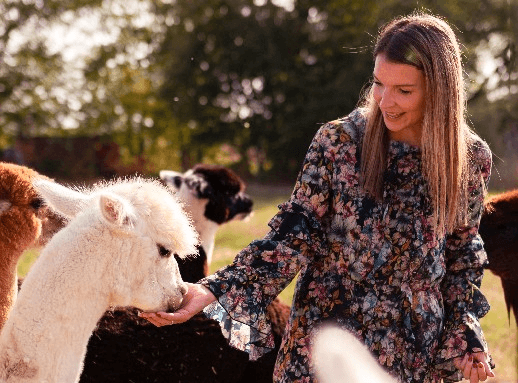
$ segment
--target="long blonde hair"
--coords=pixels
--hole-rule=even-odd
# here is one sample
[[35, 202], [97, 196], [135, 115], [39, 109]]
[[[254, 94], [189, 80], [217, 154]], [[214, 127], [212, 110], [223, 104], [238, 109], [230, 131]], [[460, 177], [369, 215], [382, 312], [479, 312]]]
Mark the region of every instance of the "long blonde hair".
[[[421, 139], [422, 171], [427, 181], [433, 209], [432, 223], [439, 233], [452, 232], [455, 227], [466, 222], [468, 213], [467, 194], [468, 150], [468, 138], [470, 130], [465, 120], [465, 92], [463, 80], [460, 48], [453, 30], [443, 19], [427, 14], [415, 13], [409, 16], [397, 18], [381, 28], [373, 53], [375, 57], [382, 52], [391, 62], [411, 65], [423, 71], [426, 87], [426, 98]], [[361, 172], [364, 190], [379, 200], [382, 198], [383, 174], [386, 164], [389, 137], [380, 109], [374, 99], [371, 88], [367, 91], [363, 104], [367, 119], [366, 131], [362, 147]]]

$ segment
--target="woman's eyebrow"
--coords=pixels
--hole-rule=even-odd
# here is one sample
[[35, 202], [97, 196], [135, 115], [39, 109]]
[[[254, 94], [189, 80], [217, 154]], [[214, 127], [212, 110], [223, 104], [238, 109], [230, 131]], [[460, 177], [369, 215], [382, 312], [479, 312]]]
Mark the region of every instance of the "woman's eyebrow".
[[[416, 84], [397, 84], [393, 86], [402, 87], [415, 87], [418, 85]], [[376, 76], [373, 72], [373, 78], [377, 81], [381, 83], [382, 83]]]

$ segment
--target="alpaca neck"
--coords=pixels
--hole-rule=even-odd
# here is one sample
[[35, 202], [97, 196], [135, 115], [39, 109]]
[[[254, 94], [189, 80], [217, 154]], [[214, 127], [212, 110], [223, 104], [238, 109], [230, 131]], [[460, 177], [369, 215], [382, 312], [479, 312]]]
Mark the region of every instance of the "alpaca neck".
[[200, 199], [192, 194], [192, 192], [184, 187], [179, 191], [179, 195], [184, 204], [186, 210], [192, 219], [195, 228], [199, 236], [200, 244], [203, 248], [205, 252], [207, 260], [207, 264], [210, 265], [212, 258], [216, 233], [220, 225], [206, 217], [205, 213], [208, 200], [204, 199]]
[[206, 256], [207, 264], [210, 265], [212, 258], [214, 247], [216, 233], [220, 225], [214, 222], [209, 220], [203, 216], [201, 217], [193, 217], [194, 225], [199, 235], [200, 239], [200, 244], [203, 248]]
[[217, 223], [208, 219], [204, 214], [205, 210], [205, 205], [201, 206], [197, 209], [193, 209], [191, 204], [189, 212], [191, 216], [193, 223], [194, 227], [198, 233], [200, 237], [200, 244], [205, 252], [207, 259], [207, 263], [209, 266], [212, 261], [212, 254], [214, 250], [214, 242], [216, 239], [216, 233], [218, 230], [220, 225]]
[[[99, 319], [109, 306], [109, 297], [101, 290], [99, 281], [91, 280], [94, 275], [91, 271], [102, 273], [103, 265], [98, 264], [87, 272], [83, 269], [87, 262], [79, 262], [77, 266], [60, 262], [59, 255], [48, 254], [44, 252], [33, 266], [24, 282], [13, 310], [0, 335], [0, 363], [6, 365], [6, 360], [15, 365], [20, 364], [25, 365], [24, 371], [34, 372], [31, 376], [21, 377], [19, 381], [28, 381], [75, 382], [80, 372], [88, 341]], [[46, 267], [39, 267], [39, 261], [44, 261]], [[68, 248], [61, 251], [71, 253]]]
[[205, 252], [203, 246], [198, 246], [198, 255], [195, 257], [190, 257], [183, 259], [181, 259], [175, 255], [178, 265], [183, 281], [191, 283], [196, 283], [201, 279], [207, 276], [209, 272], [207, 260]]
[[16, 262], [5, 262], [0, 267], [0, 272], [2, 276], [0, 279], [0, 330], [4, 326], [6, 322], [17, 297], [18, 285]]

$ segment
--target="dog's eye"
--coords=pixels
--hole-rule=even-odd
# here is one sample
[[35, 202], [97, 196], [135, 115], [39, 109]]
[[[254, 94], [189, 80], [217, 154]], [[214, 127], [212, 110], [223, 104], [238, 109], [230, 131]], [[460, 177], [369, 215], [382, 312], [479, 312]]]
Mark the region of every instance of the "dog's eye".
[[44, 203], [43, 199], [39, 198], [34, 198], [30, 203], [31, 207], [35, 209], [36, 210], [40, 209], [44, 204]]
[[159, 253], [161, 257], [167, 258], [171, 256], [171, 251], [166, 248], [165, 247], [161, 245], [157, 245], [158, 247]]

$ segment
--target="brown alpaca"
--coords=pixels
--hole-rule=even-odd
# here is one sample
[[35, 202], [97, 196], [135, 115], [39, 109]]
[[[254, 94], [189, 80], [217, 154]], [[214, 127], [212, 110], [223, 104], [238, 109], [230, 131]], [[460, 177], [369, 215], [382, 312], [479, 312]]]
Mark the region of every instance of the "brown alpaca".
[[518, 326], [518, 215], [518, 189], [515, 190], [499, 194], [490, 198], [486, 201], [480, 224], [479, 232], [484, 242], [489, 262], [487, 268], [501, 278], [504, 295], [508, 313], [512, 309]]
[[64, 223], [61, 218], [51, 211], [43, 206], [43, 202], [37, 194], [31, 183], [34, 178], [46, 178], [29, 168], [22, 166], [8, 163], [0, 162], [0, 252], [1, 256], [0, 263], [0, 328], [4, 325], [16, 298], [18, 289], [17, 282], [17, 264], [24, 251], [32, 246], [42, 246], [57, 231], [62, 227]]

